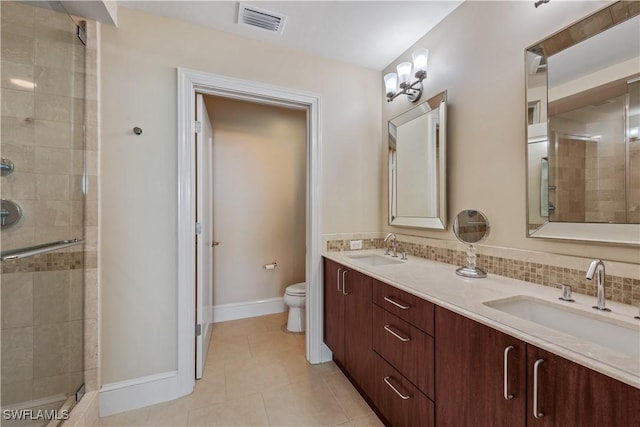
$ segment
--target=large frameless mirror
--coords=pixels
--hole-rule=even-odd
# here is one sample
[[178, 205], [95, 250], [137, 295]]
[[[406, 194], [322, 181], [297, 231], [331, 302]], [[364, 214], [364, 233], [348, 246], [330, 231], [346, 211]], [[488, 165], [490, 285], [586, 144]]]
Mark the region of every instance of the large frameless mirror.
[[419, 228], [446, 229], [447, 225], [446, 192], [446, 90], [412, 109], [389, 121], [389, 225]]
[[535, 237], [592, 241], [640, 245], [640, 68], [640, 2], [619, 1], [611, 4], [525, 50], [527, 101], [527, 150], [528, 236]]

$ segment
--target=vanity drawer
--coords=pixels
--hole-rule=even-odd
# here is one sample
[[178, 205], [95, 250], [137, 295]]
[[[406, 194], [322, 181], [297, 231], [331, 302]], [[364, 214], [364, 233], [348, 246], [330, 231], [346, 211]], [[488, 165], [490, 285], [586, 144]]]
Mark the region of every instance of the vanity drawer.
[[376, 359], [375, 370], [375, 388], [374, 403], [391, 427], [411, 427], [415, 426], [426, 427], [433, 427], [435, 423], [435, 405], [432, 401], [383, 359], [379, 355], [375, 355]]
[[434, 332], [434, 304], [394, 287], [375, 280], [374, 281], [374, 303], [392, 313], [416, 327], [433, 336]]
[[434, 365], [434, 339], [424, 332], [379, 307], [374, 305], [373, 316], [373, 349], [410, 381], [429, 397], [433, 399], [435, 394]]

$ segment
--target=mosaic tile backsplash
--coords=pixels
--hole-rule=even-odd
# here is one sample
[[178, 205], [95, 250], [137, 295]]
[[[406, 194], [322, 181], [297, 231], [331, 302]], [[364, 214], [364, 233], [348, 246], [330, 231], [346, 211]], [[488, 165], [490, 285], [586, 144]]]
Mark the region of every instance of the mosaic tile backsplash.
[[[596, 282], [585, 279], [585, 271], [542, 264], [477, 253], [477, 266], [488, 273], [548, 286], [560, 288], [560, 284], [566, 284], [572, 287], [573, 292], [592, 296], [596, 296]], [[460, 266], [466, 265], [466, 253], [459, 250], [403, 241], [398, 235], [397, 249], [399, 253], [405, 251], [412, 256]], [[640, 305], [640, 278], [623, 277], [606, 274], [606, 285], [605, 290], [606, 298], [613, 301], [636, 306]], [[350, 240], [328, 240], [326, 250], [330, 252], [350, 250]], [[363, 249], [380, 249], [385, 247], [382, 237], [372, 239], [363, 239]]]

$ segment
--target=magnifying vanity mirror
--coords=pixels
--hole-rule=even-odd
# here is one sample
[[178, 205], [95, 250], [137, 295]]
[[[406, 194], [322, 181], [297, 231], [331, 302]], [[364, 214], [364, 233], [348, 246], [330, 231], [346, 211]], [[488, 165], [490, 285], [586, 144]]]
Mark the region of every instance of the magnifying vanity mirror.
[[446, 90], [412, 109], [389, 121], [389, 225], [419, 228], [446, 229], [447, 225], [446, 192]]
[[640, 74], [640, 2], [619, 1], [612, 3], [572, 25], [529, 47], [525, 50], [527, 101], [527, 213], [528, 235], [534, 237], [640, 245]]
[[469, 245], [467, 249], [467, 266], [456, 269], [456, 274], [466, 277], [475, 278], [482, 278], [487, 276], [486, 272], [476, 267], [476, 250], [473, 244], [480, 242], [487, 238], [490, 228], [487, 217], [481, 212], [476, 210], [469, 209], [459, 212], [455, 219], [453, 229], [455, 235], [460, 241]]

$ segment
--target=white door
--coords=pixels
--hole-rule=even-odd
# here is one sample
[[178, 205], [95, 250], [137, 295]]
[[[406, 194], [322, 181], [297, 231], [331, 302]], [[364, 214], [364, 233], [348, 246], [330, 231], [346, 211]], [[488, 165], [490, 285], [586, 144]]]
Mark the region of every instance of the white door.
[[212, 317], [213, 274], [212, 273], [214, 240], [213, 242], [212, 171], [212, 126], [201, 94], [197, 94], [196, 107], [196, 119], [200, 124], [200, 128], [196, 135], [196, 218], [197, 226], [196, 263], [196, 379], [202, 378], [211, 337]]

